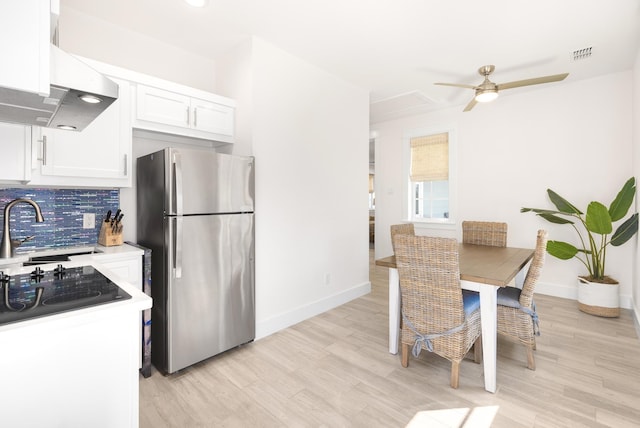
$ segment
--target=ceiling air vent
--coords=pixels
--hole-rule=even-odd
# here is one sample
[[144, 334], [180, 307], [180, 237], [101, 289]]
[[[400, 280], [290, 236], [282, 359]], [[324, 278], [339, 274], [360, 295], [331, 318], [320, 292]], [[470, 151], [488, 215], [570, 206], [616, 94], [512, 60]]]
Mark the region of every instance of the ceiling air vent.
[[592, 53], [593, 47], [585, 47], [587, 48], [577, 49], [579, 50], [574, 50], [572, 56], [573, 61], [583, 60], [591, 57]]

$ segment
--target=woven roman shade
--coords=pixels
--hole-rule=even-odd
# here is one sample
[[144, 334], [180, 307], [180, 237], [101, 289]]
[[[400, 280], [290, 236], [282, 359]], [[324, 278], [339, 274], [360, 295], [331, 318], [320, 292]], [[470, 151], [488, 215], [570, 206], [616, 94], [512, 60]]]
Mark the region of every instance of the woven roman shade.
[[369, 174], [369, 193], [373, 193], [374, 191], [374, 176], [373, 174]]
[[448, 133], [437, 134], [410, 138], [411, 160], [410, 178], [412, 182], [437, 181], [448, 180], [449, 176], [449, 158]]

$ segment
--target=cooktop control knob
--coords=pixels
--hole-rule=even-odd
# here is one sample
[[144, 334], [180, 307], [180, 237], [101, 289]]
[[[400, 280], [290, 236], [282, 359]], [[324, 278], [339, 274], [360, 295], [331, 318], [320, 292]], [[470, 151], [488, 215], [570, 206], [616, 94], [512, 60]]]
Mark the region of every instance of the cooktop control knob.
[[30, 277], [36, 281], [36, 282], [40, 282], [40, 279], [44, 277], [44, 273], [40, 267], [38, 266], [30, 273]]
[[54, 270], [54, 275], [56, 278], [60, 278], [64, 276], [66, 272], [66, 268], [61, 265], [63, 264], [58, 264], [56, 268]]

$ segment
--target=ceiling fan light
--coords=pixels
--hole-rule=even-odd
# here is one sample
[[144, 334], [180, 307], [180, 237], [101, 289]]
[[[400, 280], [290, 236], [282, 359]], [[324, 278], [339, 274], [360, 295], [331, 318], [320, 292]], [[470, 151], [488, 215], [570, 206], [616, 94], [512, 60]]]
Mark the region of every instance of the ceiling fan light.
[[191, 6], [201, 8], [207, 6], [208, 2], [208, 0], [185, 0], [185, 2]]
[[480, 91], [476, 94], [475, 99], [478, 102], [490, 102], [494, 100], [498, 97], [498, 92], [494, 90], [488, 90], [480, 92]]

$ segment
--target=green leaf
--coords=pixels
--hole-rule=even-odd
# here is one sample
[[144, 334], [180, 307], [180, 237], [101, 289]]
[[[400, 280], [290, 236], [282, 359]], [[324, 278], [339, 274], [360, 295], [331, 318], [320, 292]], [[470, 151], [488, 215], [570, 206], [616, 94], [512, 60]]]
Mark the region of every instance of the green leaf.
[[631, 177], [625, 184], [609, 207], [609, 213], [612, 221], [614, 222], [623, 218], [627, 213], [631, 205], [636, 192], [635, 178]]
[[570, 220], [560, 217], [557, 216], [550, 213], [539, 213], [537, 215], [552, 223], [559, 224], [573, 224], [574, 222]]
[[552, 190], [550, 189], [546, 189], [550, 199], [560, 212], [570, 214], [582, 214], [582, 212], [572, 204]]
[[546, 249], [549, 254], [557, 258], [564, 260], [568, 260], [576, 256], [579, 250], [574, 246], [568, 243], [559, 241], [548, 241]]
[[585, 222], [588, 230], [591, 232], [603, 235], [611, 233], [613, 229], [611, 218], [607, 209], [604, 205], [599, 202], [593, 201], [588, 206]]
[[631, 237], [635, 235], [638, 230], [638, 213], [635, 213], [621, 225], [618, 228], [612, 237], [610, 243], [614, 246], [619, 246], [623, 244], [628, 241]]

